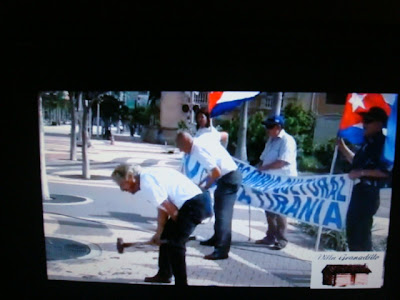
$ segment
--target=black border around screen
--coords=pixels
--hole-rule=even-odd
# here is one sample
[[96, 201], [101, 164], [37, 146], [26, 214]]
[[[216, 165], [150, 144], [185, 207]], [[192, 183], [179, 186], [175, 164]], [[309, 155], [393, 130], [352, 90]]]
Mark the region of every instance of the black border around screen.
[[[187, 289], [177, 289], [173, 287], [154, 287], [120, 284], [58, 281], [47, 280], [40, 184], [39, 141], [37, 109], [37, 93], [42, 90], [254, 90], [309, 92], [374, 92], [399, 93], [399, 63], [398, 52], [391, 48], [391, 40], [379, 39], [379, 45], [375, 45], [363, 35], [357, 40], [348, 32], [347, 37], [321, 38], [321, 31], [308, 28], [291, 28], [280, 37], [270, 38], [267, 44], [264, 38], [252, 40], [206, 41], [193, 48], [188, 46], [194, 42], [180, 40], [148, 41], [139, 47], [134, 39], [129, 42], [123, 41], [118, 48], [110, 45], [94, 49], [95, 41], [67, 40], [14, 42], [15, 52], [20, 59], [11, 67], [12, 100], [10, 107], [15, 113], [6, 117], [4, 124], [8, 129], [4, 140], [10, 144], [6, 155], [13, 158], [4, 163], [12, 191], [7, 198], [7, 219], [11, 259], [18, 263], [11, 270], [13, 275], [9, 287], [27, 297], [53, 298], [61, 295], [77, 299], [134, 298], [138, 296], [172, 296], [176, 293], [181, 296], [202, 296], [222, 293], [223, 297], [258, 297], [281, 296], [295, 298], [309, 297], [314, 298], [358, 297], [380, 299], [388, 297], [391, 292], [396, 290], [397, 255], [399, 247], [396, 241], [398, 234], [398, 210], [399, 187], [394, 183], [393, 190], [388, 247], [385, 264], [384, 288], [367, 290], [313, 290], [306, 288], [235, 288], [191, 287]], [[372, 37], [387, 36], [388, 26], [372, 31]], [[393, 183], [400, 181], [397, 155], [394, 172]], [[308, 33], [313, 35], [306, 40], [290, 39]], [[360, 51], [360, 46], [369, 43], [364, 51]], [[397, 149], [399, 144], [399, 128], [397, 134]]]

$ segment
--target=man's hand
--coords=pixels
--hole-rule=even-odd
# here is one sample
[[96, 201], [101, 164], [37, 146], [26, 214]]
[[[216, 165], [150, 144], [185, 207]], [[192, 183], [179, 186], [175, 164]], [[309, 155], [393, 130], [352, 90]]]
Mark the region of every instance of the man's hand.
[[337, 141], [338, 150], [340, 151], [349, 163], [352, 163], [353, 159], [355, 154], [350, 150], [348, 146], [347, 146], [342, 138], [339, 138]]
[[350, 171], [348, 175], [349, 175], [349, 178], [353, 180], [361, 177], [364, 176], [363, 171], [364, 170], [354, 170]]
[[165, 202], [162, 202], [159, 208], [164, 211], [175, 221], [176, 221], [178, 214], [178, 209], [171, 201], [167, 200], [163, 201]]
[[289, 164], [288, 162], [281, 160], [277, 160], [269, 164], [261, 166], [258, 167], [258, 170], [261, 171], [273, 170], [280, 169], [284, 167]]
[[152, 238], [150, 239], [150, 243], [156, 245], [158, 245], [158, 247], [161, 243], [160, 235], [161, 236], [159, 233], [155, 233], [157, 234], [154, 234]]
[[259, 171], [264, 171], [268, 170], [268, 166], [266, 165], [262, 166], [261, 164], [257, 169]]

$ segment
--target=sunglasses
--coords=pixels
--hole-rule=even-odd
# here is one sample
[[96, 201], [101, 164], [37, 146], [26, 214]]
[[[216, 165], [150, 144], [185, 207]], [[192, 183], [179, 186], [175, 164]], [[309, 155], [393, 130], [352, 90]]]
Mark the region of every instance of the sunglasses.
[[275, 124], [270, 124], [272, 125], [266, 125], [266, 127], [265, 125], [266, 129], [272, 129], [277, 125]]
[[363, 121], [364, 124], [369, 124], [375, 121], [376, 120], [374, 120], [370, 118], [364, 118]]

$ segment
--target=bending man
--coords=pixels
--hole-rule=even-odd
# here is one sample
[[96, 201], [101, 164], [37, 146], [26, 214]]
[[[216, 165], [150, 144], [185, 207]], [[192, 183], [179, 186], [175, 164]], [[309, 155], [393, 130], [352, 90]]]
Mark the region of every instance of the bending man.
[[174, 169], [164, 168], [147, 168], [142, 170], [139, 166], [132, 166], [125, 164], [121, 164], [112, 172], [112, 178], [120, 187], [122, 191], [126, 191], [135, 194], [140, 190], [140, 198], [154, 203], [158, 207], [157, 227], [156, 232], [150, 241], [160, 246], [159, 251], [159, 272], [153, 277], [146, 277], [144, 282], [165, 283], [170, 283], [173, 274], [175, 278], [175, 285], [187, 285], [187, 279], [185, 255], [186, 251], [186, 243], [197, 225], [209, 216], [206, 209], [207, 203], [210, 199], [207, 193], [203, 193], [199, 187], [182, 174]]
[[242, 181], [242, 177], [235, 162], [225, 148], [218, 142], [211, 143], [206, 133], [200, 137], [193, 139], [191, 135], [185, 132], [181, 132], [177, 134], [176, 142], [178, 148], [185, 153], [189, 154], [203, 166], [209, 172], [205, 184], [202, 188], [208, 190], [215, 182], [217, 187], [214, 193], [214, 209], [215, 215], [214, 234], [209, 240], [201, 242], [201, 245], [211, 246], [215, 247], [214, 252], [204, 257], [206, 259], [213, 260], [226, 259], [230, 250], [231, 238], [231, 232], [233, 212], [233, 207], [237, 197], [237, 193]]

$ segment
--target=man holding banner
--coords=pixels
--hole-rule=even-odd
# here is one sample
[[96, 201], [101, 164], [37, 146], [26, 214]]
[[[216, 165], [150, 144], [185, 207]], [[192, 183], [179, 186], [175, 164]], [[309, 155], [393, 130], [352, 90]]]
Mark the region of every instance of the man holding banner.
[[225, 148], [218, 142], [210, 142], [207, 134], [194, 139], [188, 132], [178, 132], [176, 140], [177, 146], [180, 150], [189, 155], [203, 167], [208, 172], [208, 176], [205, 178], [204, 182], [199, 184], [205, 191], [216, 183], [216, 189], [214, 193], [214, 210], [215, 214], [214, 235], [208, 240], [200, 243], [203, 245], [215, 247], [214, 252], [204, 257], [205, 259], [214, 260], [226, 259], [230, 250], [232, 225], [233, 209], [237, 196], [237, 192], [242, 182], [242, 176], [235, 162]]
[[372, 245], [371, 230], [373, 223], [373, 217], [380, 206], [379, 191], [383, 184], [385, 179], [389, 177], [390, 171], [390, 165], [382, 159], [383, 152], [385, 141], [385, 137], [382, 130], [386, 125], [388, 118], [387, 112], [380, 107], [374, 106], [367, 111], [360, 112], [364, 131], [364, 142], [359, 150], [355, 154], [348, 148], [342, 139], [338, 139], [338, 149], [351, 164], [351, 170], [349, 174], [350, 179], [360, 181], [354, 185], [346, 219], [346, 230], [348, 245], [350, 251], [372, 251]]
[[[283, 128], [284, 124], [284, 118], [281, 116], [275, 116], [262, 122], [266, 128], [267, 134], [269, 137], [264, 150], [260, 157], [261, 163], [258, 170], [272, 174], [290, 176], [297, 176], [297, 164], [296, 160], [297, 150], [296, 142], [292, 136], [285, 132]], [[274, 246], [274, 249], [280, 250], [286, 246], [288, 242], [286, 235], [287, 220], [285, 216], [284, 216], [267, 211], [265, 211], [268, 225], [266, 236], [262, 239], [256, 241], [256, 244], [261, 244]]]

